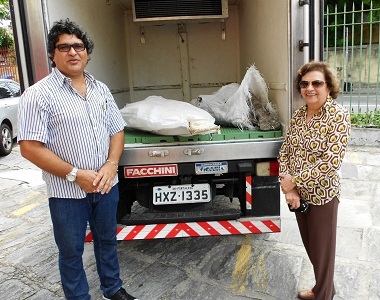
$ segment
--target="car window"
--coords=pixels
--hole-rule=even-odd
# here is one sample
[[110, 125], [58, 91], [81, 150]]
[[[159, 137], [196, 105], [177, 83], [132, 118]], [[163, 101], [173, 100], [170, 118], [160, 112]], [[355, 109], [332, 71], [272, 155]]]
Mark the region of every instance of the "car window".
[[0, 83], [0, 97], [1, 99], [6, 98], [12, 97], [13, 95], [11, 91], [4, 83]]
[[7, 85], [11, 90], [14, 96], [20, 96], [20, 86], [19, 84], [15, 82], [10, 81], [6, 83], [8, 84]]

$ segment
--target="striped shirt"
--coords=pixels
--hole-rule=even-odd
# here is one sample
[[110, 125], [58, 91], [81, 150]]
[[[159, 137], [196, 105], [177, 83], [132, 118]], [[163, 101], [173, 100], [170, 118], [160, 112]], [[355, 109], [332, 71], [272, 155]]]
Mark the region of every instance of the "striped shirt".
[[[31, 140], [42, 142], [45, 146], [65, 161], [80, 169], [99, 170], [106, 161], [108, 157], [111, 136], [124, 129], [125, 123], [119, 109], [116, 104], [110, 91], [106, 85], [96, 79], [86, 71], [84, 72], [87, 89], [86, 99], [82, 96], [72, 87], [71, 79], [63, 75], [58, 69], [54, 68], [52, 72], [46, 77], [27, 89], [20, 98], [18, 117], [19, 123], [18, 141]], [[77, 184], [43, 171], [43, 178], [46, 183], [49, 197], [68, 198], [74, 198], [78, 199], [86, 197], [86, 193]], [[114, 185], [118, 182], [117, 176], [115, 176]]]

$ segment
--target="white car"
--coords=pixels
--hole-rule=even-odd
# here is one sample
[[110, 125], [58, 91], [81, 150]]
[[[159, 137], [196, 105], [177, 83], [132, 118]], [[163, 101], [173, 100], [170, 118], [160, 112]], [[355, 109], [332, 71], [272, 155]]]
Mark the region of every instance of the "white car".
[[17, 118], [18, 106], [20, 95], [20, 87], [19, 83], [9, 79], [0, 79], [0, 133], [0, 156], [5, 156], [11, 153], [13, 144], [13, 140], [17, 137]]

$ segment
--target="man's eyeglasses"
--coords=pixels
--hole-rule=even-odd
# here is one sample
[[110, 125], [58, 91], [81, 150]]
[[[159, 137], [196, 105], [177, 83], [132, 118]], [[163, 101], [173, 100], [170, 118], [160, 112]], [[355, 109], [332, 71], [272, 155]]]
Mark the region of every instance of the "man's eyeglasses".
[[69, 52], [71, 49], [72, 48], [77, 52], [79, 52], [84, 51], [86, 47], [85, 46], [83, 43], [76, 43], [74, 44], [61, 44], [54, 46], [61, 52]]
[[325, 81], [317, 80], [313, 80], [315, 81], [300, 81], [299, 86], [301, 88], [307, 88], [311, 83], [313, 87], [316, 88], [322, 87], [325, 83]]

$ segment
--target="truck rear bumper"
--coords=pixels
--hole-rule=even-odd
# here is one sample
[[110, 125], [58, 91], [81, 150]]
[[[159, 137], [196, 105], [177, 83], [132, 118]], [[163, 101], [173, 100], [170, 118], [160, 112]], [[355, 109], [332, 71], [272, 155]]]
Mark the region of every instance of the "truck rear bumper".
[[[230, 235], [253, 234], [270, 233], [281, 232], [281, 223], [280, 216], [272, 217], [263, 217], [259, 218], [255, 217], [240, 218], [239, 220], [234, 220], [191, 222], [141, 225], [123, 226], [118, 225], [116, 236], [119, 241], [133, 240], [154, 239], [163, 239], [185, 237], [217, 236]], [[92, 235], [90, 231], [88, 231], [85, 241], [90, 243], [92, 240]]]

